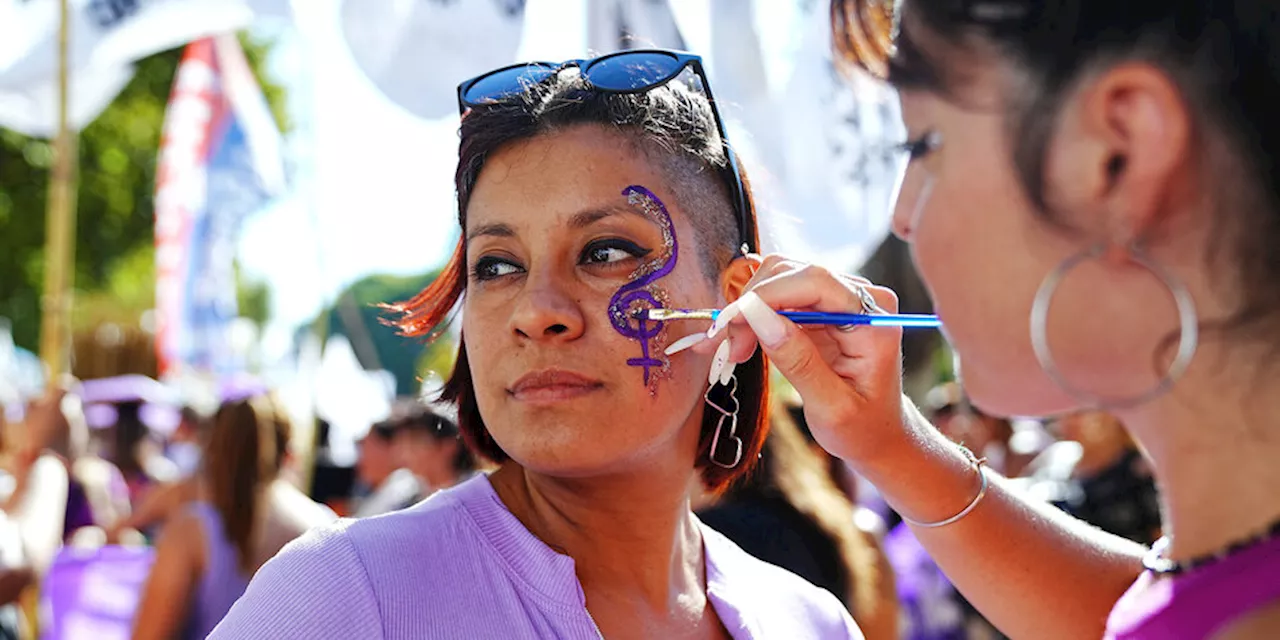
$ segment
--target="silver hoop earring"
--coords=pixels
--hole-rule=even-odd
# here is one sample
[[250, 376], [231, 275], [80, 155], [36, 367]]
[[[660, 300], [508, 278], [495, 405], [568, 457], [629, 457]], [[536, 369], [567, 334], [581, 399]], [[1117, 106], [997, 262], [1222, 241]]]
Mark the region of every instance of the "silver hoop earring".
[[[715, 385], [709, 386], [704, 396], [704, 400], [708, 406], [720, 413], [710, 446], [708, 457], [713, 464], [726, 469], [735, 468], [741, 461], [744, 451], [744, 444], [741, 438], [736, 435], [736, 430], [740, 406], [736, 396], [737, 383], [736, 374], [730, 377], [729, 390], [729, 397], [732, 403], [732, 411], [725, 409], [711, 399], [710, 395]], [[722, 436], [727, 438], [726, 444], [732, 443], [732, 456], [719, 455], [722, 447]], [[724, 433], [725, 422], [728, 421], [728, 433]]]
[[1108, 398], [1083, 390], [1067, 381], [1055, 361], [1048, 343], [1047, 330], [1047, 318], [1056, 290], [1068, 273], [1085, 261], [1101, 257], [1107, 251], [1107, 245], [1098, 244], [1067, 258], [1046, 276], [1035, 296], [1030, 319], [1031, 342], [1037, 359], [1042, 369], [1058, 387], [1073, 397], [1097, 409], [1113, 409], [1131, 407], [1145, 403], [1169, 391], [1189, 366], [1198, 345], [1198, 317], [1193, 298], [1187, 288], [1171, 273], [1145, 255], [1138, 247], [1129, 247], [1130, 259], [1157, 277], [1172, 295], [1179, 315], [1180, 330], [1177, 354], [1174, 360], [1156, 385], [1141, 394], [1126, 398]]

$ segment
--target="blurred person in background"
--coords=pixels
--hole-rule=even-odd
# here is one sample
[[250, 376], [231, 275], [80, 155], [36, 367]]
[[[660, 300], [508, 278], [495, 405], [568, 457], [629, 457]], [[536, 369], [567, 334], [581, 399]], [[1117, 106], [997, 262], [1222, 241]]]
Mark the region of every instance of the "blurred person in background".
[[[22, 423], [8, 425], [3, 440], [6, 468], [11, 481], [7, 483], [9, 492], [0, 507], [16, 525], [23, 542], [25, 556], [38, 575], [43, 575], [63, 543], [65, 526], [69, 516], [74, 523], [82, 520], [91, 521], [92, 517], [82, 491], [74, 505], [68, 500], [71, 482], [68, 462], [49, 448], [58, 439], [59, 425], [65, 422], [64, 409], [74, 406], [73, 401], [67, 401], [67, 385], [49, 386], [44, 394], [28, 403]], [[74, 512], [67, 511], [69, 506], [74, 506]]]
[[[24, 591], [35, 582], [34, 571], [24, 556], [21, 535], [16, 523], [10, 520], [4, 512], [0, 511], [0, 640], [18, 640], [23, 621], [20, 599]], [[0, 416], [0, 424], [4, 420]]]
[[947, 382], [931, 389], [921, 407], [934, 425], [951, 440], [967, 447], [980, 457], [984, 457], [989, 466], [1010, 477], [1018, 476], [1034, 456], [1018, 455], [1011, 450], [1010, 442], [1015, 434], [1011, 420], [990, 415], [973, 406], [969, 401], [961, 385], [954, 382]]
[[452, 420], [416, 402], [399, 417], [394, 444], [403, 466], [414, 474], [420, 485], [420, 492], [406, 506], [425, 498], [438, 491], [455, 485], [471, 477], [478, 469], [476, 458], [463, 441], [456, 423]]
[[107, 541], [103, 531], [117, 529], [132, 514], [127, 484], [121, 471], [108, 461], [90, 452], [90, 433], [85, 418], [81, 400], [73, 390], [64, 395], [61, 401], [61, 410], [50, 414], [48, 450], [57, 455], [68, 466], [69, 478], [66, 515], [64, 521], [64, 540], [77, 546], [98, 546]]
[[755, 557], [788, 570], [829, 591], [844, 603], [868, 640], [893, 640], [898, 638], [898, 608], [892, 569], [874, 534], [857, 527], [854, 506], [844, 492], [833, 482], [826, 454], [817, 454], [783, 402], [774, 402], [769, 435], [761, 451], [755, 471], [732, 485], [723, 495], [698, 511], [698, 518]]
[[188, 405], [182, 408], [179, 415], [179, 423], [165, 445], [165, 455], [176, 467], [180, 477], [175, 480], [154, 486], [143, 495], [128, 517], [106, 532], [109, 543], [120, 543], [122, 534], [132, 531], [151, 531], [188, 503], [198, 498], [200, 481], [199, 474], [205, 439], [208, 435], [208, 424], [210, 420]]
[[355, 469], [356, 476], [365, 495], [359, 497], [353, 516], [358, 518], [377, 515], [395, 510], [412, 503], [420, 491], [419, 481], [413, 472], [403, 466], [403, 460], [395, 443], [401, 422], [394, 417], [372, 425], [366, 434], [357, 441], [358, 456]]
[[[6, 511], [0, 509], [0, 640], [18, 640], [23, 621], [20, 599], [24, 591], [34, 583], [36, 576], [25, 551], [25, 546], [17, 521], [9, 517]], [[0, 404], [0, 454], [6, 454], [5, 444], [11, 440], [5, 407]], [[8, 493], [12, 491], [15, 480], [5, 469], [0, 469], [0, 498], [7, 499]]]
[[1051, 429], [1063, 439], [1039, 456], [1029, 469], [1030, 491], [1078, 518], [1111, 533], [1148, 545], [1159, 539], [1161, 530], [1158, 494], [1149, 464], [1117, 417], [1104, 412], [1086, 411], [1067, 415], [1051, 422]]
[[116, 418], [113, 425], [105, 429], [109, 452], [106, 457], [121, 471], [127, 483], [131, 505], [139, 505], [145, 494], [155, 487], [176, 481], [180, 475], [177, 466], [163, 455], [162, 448], [142, 419], [141, 414], [143, 403], [139, 400], [114, 403]]
[[286, 462], [291, 428], [286, 415], [271, 396], [261, 395], [225, 403], [218, 411], [210, 427], [196, 500], [183, 505], [164, 525], [156, 547], [156, 559], [142, 596], [134, 629], [134, 639], [204, 638], [243, 592], [255, 570], [287, 544], [311, 527], [333, 521], [332, 513], [304, 497], [294, 488], [291, 492], [278, 477]]
[[199, 468], [202, 449], [202, 439], [207, 428], [207, 419], [191, 406], [185, 406], [180, 411], [178, 425], [165, 443], [164, 454], [176, 467], [180, 477], [187, 478], [196, 474]]
[[357, 491], [354, 465], [343, 464], [335, 460], [330, 440], [332, 432], [329, 422], [322, 418], [317, 418], [315, 422], [316, 432], [313, 469], [308, 494], [317, 501], [331, 509], [342, 517], [351, 517], [354, 505], [353, 498]]

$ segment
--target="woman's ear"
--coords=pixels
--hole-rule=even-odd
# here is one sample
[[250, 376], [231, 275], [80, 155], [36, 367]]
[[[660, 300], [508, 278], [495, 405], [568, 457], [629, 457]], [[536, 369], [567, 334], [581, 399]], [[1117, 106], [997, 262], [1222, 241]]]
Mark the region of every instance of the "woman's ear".
[[721, 296], [726, 303], [731, 303], [737, 300], [744, 292], [762, 263], [762, 258], [755, 254], [734, 258], [721, 274], [720, 289]]

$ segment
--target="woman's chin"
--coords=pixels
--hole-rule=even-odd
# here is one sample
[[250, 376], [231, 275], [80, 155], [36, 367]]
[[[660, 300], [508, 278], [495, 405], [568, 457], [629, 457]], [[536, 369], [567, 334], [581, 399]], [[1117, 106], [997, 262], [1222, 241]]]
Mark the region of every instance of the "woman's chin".
[[527, 471], [554, 478], [579, 479], [625, 474], [652, 467], [652, 460], [646, 462], [640, 452], [651, 448], [644, 442], [610, 437], [606, 434], [596, 434], [588, 435], [563, 431], [557, 434], [545, 429], [538, 438], [518, 437], [514, 439], [497, 439], [500, 445], [514, 461]]
[[971, 402], [976, 408], [989, 415], [1007, 418], [1052, 416], [1072, 411], [1078, 408], [1079, 402], [1057, 388], [1043, 372], [1037, 371], [1024, 374], [1002, 370], [996, 375], [986, 375], [984, 369], [966, 364], [962, 371], [962, 380], [965, 392]]

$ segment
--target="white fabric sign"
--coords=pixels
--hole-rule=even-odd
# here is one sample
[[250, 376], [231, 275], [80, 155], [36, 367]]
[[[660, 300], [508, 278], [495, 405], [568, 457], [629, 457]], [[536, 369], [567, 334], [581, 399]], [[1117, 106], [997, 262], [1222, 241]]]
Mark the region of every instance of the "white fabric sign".
[[434, 119], [457, 113], [456, 87], [462, 81], [491, 69], [514, 63], [522, 34], [525, 0], [344, 0], [341, 9], [341, 25], [344, 38], [357, 65], [388, 99], [415, 115], [425, 119]]

